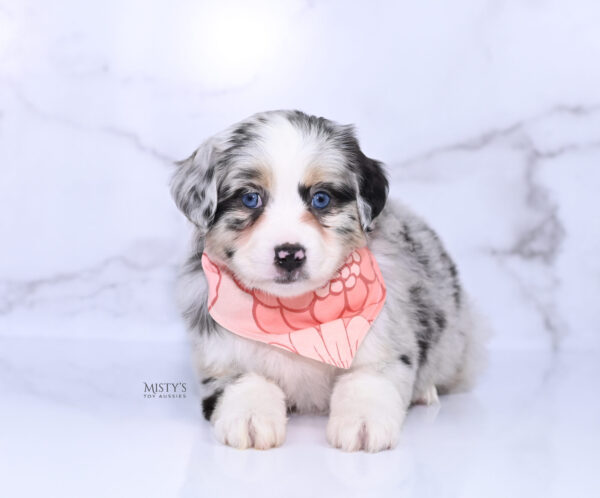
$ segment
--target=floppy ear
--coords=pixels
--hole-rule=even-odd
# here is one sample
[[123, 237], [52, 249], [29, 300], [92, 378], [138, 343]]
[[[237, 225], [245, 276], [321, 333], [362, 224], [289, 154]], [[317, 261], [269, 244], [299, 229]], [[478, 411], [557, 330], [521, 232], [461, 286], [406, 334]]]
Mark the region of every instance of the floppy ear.
[[172, 178], [171, 185], [171, 192], [177, 206], [191, 222], [197, 226], [201, 233], [205, 234], [213, 220], [217, 205], [216, 150], [214, 139], [210, 139], [205, 142], [187, 159], [176, 163], [177, 169]]
[[387, 199], [389, 185], [381, 162], [369, 158], [363, 154], [361, 150], [357, 148], [355, 162], [357, 168], [359, 192], [358, 201], [358, 208], [361, 223], [364, 231], [370, 231], [372, 221], [380, 214], [384, 207]]

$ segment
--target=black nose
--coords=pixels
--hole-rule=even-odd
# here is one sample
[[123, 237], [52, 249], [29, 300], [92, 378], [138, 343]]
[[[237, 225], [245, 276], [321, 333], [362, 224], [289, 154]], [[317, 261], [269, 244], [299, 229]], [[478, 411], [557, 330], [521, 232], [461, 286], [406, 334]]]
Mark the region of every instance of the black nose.
[[275, 247], [275, 264], [280, 267], [289, 272], [299, 268], [305, 263], [305, 249], [303, 246], [296, 244], [290, 244], [286, 243]]

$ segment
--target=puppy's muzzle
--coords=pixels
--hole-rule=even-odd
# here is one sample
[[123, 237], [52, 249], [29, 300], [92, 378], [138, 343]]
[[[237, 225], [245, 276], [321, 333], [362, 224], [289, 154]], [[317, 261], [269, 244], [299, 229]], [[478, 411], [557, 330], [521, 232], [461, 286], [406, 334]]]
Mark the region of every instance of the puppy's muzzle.
[[298, 244], [291, 244], [287, 243], [275, 247], [275, 257], [274, 262], [277, 267], [289, 273], [302, 267], [306, 260], [305, 248]]

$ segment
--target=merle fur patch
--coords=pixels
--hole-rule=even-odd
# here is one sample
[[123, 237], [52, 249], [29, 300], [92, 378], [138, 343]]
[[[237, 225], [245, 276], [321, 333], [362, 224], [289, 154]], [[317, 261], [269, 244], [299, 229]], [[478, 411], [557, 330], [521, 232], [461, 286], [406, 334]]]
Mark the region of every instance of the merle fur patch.
[[428, 352], [431, 346], [437, 342], [446, 326], [446, 317], [442, 310], [438, 309], [433, 303], [424, 287], [420, 285], [415, 285], [409, 289], [411, 309], [412, 313], [417, 325], [417, 342], [419, 350], [419, 364], [423, 364], [427, 359]]
[[399, 358], [402, 363], [409, 367], [412, 367], [412, 362], [411, 357], [405, 354], [401, 354]]
[[216, 405], [220, 397], [223, 393], [223, 389], [218, 387], [211, 395], [207, 397], [202, 400], [202, 406], [203, 414], [206, 420], [210, 421], [211, 417], [214, 412]]

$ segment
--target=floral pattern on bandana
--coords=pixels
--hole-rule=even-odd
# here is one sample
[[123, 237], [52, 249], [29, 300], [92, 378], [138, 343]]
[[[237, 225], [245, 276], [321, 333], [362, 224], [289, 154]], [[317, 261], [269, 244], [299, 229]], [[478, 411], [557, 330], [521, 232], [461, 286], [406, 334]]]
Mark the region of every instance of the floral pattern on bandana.
[[326, 285], [315, 291], [291, 298], [277, 297], [258, 290], [245, 289], [227, 270], [219, 268], [205, 253], [201, 259], [209, 286], [208, 309], [215, 321], [232, 332], [244, 337], [282, 348], [294, 353], [341, 368], [348, 368], [368, 330], [381, 310], [386, 296], [385, 286], [378, 266], [371, 252], [366, 247], [353, 252]]

